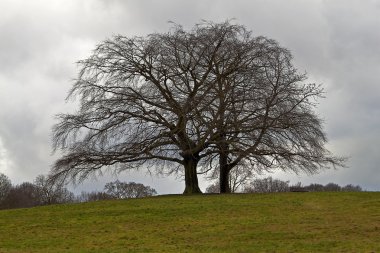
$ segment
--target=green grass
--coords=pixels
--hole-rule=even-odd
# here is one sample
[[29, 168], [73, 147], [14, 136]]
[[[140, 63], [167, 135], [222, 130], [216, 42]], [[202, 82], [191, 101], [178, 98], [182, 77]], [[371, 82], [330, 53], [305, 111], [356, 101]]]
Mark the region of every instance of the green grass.
[[6, 210], [0, 211], [0, 252], [380, 252], [380, 193], [361, 192], [363, 193], [299, 193], [265, 194], [211, 195], [187, 196], [166, 196], [118, 201], [107, 201], [78, 204], [47, 206], [27, 209]]

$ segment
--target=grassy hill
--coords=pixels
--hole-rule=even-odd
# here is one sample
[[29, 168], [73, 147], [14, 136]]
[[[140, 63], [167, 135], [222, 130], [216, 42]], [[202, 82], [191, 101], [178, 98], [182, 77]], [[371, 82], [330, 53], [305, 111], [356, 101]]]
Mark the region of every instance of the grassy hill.
[[380, 252], [380, 193], [361, 192], [363, 193], [302, 193], [254, 194], [183, 196], [163, 196], [141, 199], [135, 199], [120, 201], [107, 201], [0, 211], [0, 252]]

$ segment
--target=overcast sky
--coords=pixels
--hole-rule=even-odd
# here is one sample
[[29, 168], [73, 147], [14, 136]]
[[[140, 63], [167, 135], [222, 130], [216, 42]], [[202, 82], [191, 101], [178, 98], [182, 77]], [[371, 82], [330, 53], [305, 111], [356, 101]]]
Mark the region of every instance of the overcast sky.
[[[31, 181], [39, 174], [46, 174], [56, 157], [51, 154], [51, 128], [55, 121], [55, 114], [75, 111], [75, 104], [64, 102], [78, 70], [75, 62], [88, 56], [95, 45], [115, 34], [131, 36], [166, 31], [170, 28], [169, 20], [190, 28], [202, 19], [221, 22], [234, 17], [236, 23], [244, 25], [256, 35], [263, 35], [276, 40], [293, 53], [295, 66], [302, 72], [307, 72], [310, 81], [324, 84], [326, 98], [319, 101], [318, 113], [325, 121], [325, 129], [329, 139], [328, 148], [337, 155], [349, 156], [348, 168], [324, 171], [314, 176], [277, 173], [272, 176], [295, 183], [299, 181], [305, 184], [335, 182], [342, 185], [351, 183], [360, 185], [367, 190], [380, 190], [380, 1], [346, 0], [315, 1], [293, 0], [236, 0], [232, 1], [222, 0], [209, 1], [199, 0], [184, 1], [178, 0], [133, 0], [98, 0], [0, 0], [0, 172], [9, 176], [13, 183]], [[143, 173], [124, 173], [120, 176], [126, 181], [135, 181], [153, 186], [160, 193], [181, 193], [185, 184], [179, 180], [153, 177]], [[81, 188], [86, 189], [99, 188], [106, 179], [88, 180]], [[202, 182], [202, 189], [206, 187], [208, 183]]]

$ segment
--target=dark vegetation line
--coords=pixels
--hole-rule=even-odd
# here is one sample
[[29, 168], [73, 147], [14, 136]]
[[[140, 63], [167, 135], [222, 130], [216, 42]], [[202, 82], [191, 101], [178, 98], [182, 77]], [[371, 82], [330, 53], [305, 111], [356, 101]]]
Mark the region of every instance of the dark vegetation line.
[[[79, 195], [75, 195], [71, 192], [63, 185], [52, 184], [45, 175], [41, 175], [37, 176], [33, 183], [27, 182], [17, 185], [13, 185], [8, 177], [0, 172], [0, 209], [26, 208], [31, 207], [54, 204], [73, 203], [117, 199], [139, 198], [157, 195], [156, 190], [150, 187], [139, 183], [131, 182], [122, 182], [118, 180], [105, 184], [104, 191], [83, 192]], [[238, 187], [230, 186], [233, 192], [248, 193], [262, 193], [285, 192], [290, 192], [295, 191], [300, 192], [335, 191], [354, 192], [363, 191], [359, 185], [347, 185], [342, 187], [334, 183], [330, 183], [325, 185], [317, 184], [311, 184], [307, 186], [303, 186], [299, 183], [291, 186], [288, 181], [284, 181], [267, 176], [267, 178], [251, 180], [246, 182]], [[206, 193], [219, 193], [220, 188], [217, 182], [206, 188]]]
[[65, 185], [54, 184], [46, 176], [42, 175], [37, 176], [33, 183], [25, 182], [18, 185], [13, 185], [7, 176], [1, 173], [0, 174], [0, 209], [26, 208], [30, 207], [55, 204], [73, 203], [115, 199], [139, 198], [156, 195], [157, 194], [156, 190], [148, 186], [139, 183], [131, 182], [122, 182], [118, 180], [105, 184], [103, 192], [83, 192], [79, 195], [75, 195], [65, 187]]
[[[345, 186], [341, 186], [335, 183], [329, 183], [325, 185], [313, 183], [309, 185], [304, 186], [299, 182], [291, 186], [289, 181], [283, 181], [278, 179], [274, 179], [271, 177], [260, 179], [255, 179], [244, 184], [236, 188], [231, 185], [232, 192], [253, 193], [264, 193], [287, 192], [341, 192], [339, 191], [348, 192], [359, 192], [363, 191], [361, 186], [349, 184]], [[219, 187], [218, 182], [207, 187], [206, 192], [209, 193], [219, 193]]]

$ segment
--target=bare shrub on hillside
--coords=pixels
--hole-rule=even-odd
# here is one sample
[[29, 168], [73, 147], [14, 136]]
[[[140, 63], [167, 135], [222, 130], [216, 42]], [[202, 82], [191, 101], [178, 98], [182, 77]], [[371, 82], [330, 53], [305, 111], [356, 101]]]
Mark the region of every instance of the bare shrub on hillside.
[[314, 183], [304, 187], [305, 190], [312, 192], [319, 192], [324, 191], [324, 186], [322, 184], [318, 184]]
[[106, 193], [114, 198], [119, 199], [134, 198], [138, 198], [152, 196], [157, 194], [156, 190], [148, 186], [146, 186], [140, 183], [131, 182], [127, 183], [125, 182], [121, 182], [118, 180], [106, 184], [104, 188], [105, 192]]
[[333, 183], [329, 183], [324, 186], [324, 191], [341, 191], [341, 186], [337, 185], [339, 184]]
[[248, 193], [262, 193], [281, 192], [285, 192], [289, 191], [289, 181], [283, 181], [278, 179], [274, 179], [271, 177], [266, 177], [268, 178], [261, 179], [257, 179], [253, 180], [250, 184], [245, 187], [243, 192]]
[[75, 198], [74, 194], [64, 187], [64, 185], [58, 183], [51, 180], [46, 176], [42, 175], [38, 175], [35, 180], [34, 183], [37, 188], [37, 197], [42, 205], [55, 204], [64, 203], [68, 203], [73, 202]]
[[343, 191], [352, 192], [360, 192], [362, 191], [362, 187], [358, 185], [355, 185], [349, 184], [343, 187], [342, 188], [341, 190]]

